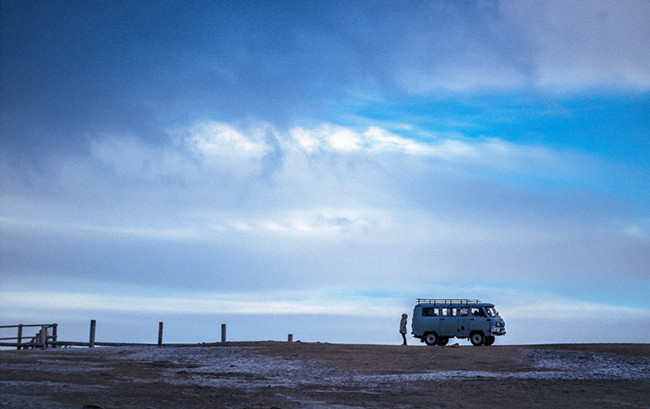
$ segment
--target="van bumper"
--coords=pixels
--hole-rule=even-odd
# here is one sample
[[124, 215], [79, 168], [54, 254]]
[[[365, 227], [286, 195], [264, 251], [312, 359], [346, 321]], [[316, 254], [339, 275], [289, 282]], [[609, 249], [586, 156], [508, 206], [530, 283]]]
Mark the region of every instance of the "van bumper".
[[491, 334], [494, 335], [505, 335], [506, 333], [505, 327], [500, 327], [492, 326], [491, 329]]

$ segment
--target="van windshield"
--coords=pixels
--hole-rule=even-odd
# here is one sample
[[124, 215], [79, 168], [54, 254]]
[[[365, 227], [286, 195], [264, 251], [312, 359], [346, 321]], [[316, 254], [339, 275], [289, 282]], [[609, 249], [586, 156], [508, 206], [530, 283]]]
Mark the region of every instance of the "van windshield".
[[486, 307], [486, 310], [489, 316], [491, 317], [495, 317], [499, 315], [495, 308], [493, 307]]

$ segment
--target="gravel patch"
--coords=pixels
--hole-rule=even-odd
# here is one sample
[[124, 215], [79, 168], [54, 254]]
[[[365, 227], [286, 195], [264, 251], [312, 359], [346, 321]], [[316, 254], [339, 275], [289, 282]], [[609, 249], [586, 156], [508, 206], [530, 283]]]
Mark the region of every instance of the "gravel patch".
[[547, 371], [533, 372], [543, 379], [597, 379], [645, 381], [650, 380], [650, 359], [643, 357], [629, 357], [612, 354], [576, 351], [537, 349], [526, 349], [521, 351], [525, 360], [533, 366]]
[[425, 381], [448, 381], [471, 378], [564, 379], [574, 379], [579, 380], [596, 379], [650, 381], [650, 360], [643, 357], [627, 357], [611, 354], [556, 350], [521, 349], [524, 363], [539, 370], [515, 372], [479, 371], [428, 371], [423, 373], [376, 375], [361, 375], [328, 369], [319, 362], [276, 358], [257, 353], [258, 349], [254, 347], [188, 348], [164, 348], [149, 347], [135, 349], [124, 358], [133, 360], [170, 362], [185, 369], [167, 369], [167, 382], [254, 388], [273, 386], [326, 385], [334, 388], [343, 387], [368, 387], [389, 383]]

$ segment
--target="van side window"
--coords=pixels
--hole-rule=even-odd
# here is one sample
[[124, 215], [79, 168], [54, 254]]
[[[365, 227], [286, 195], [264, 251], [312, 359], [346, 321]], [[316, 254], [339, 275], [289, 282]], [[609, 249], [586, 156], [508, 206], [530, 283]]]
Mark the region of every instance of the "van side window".
[[459, 309], [459, 315], [462, 316], [468, 316], [468, 309], [467, 307], [463, 307]]
[[481, 308], [476, 307], [472, 307], [471, 310], [472, 317], [473, 316], [485, 316]]
[[422, 316], [438, 316], [438, 308], [422, 308]]
[[453, 317], [457, 316], [457, 308], [453, 307], [446, 307], [442, 308], [442, 316], [449, 317]]

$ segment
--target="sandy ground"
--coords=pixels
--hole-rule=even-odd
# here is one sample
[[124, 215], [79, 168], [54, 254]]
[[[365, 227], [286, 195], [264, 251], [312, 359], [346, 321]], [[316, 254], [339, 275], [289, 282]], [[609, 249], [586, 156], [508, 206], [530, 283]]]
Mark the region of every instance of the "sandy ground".
[[10, 351], [0, 351], [0, 408], [156, 408], [329, 408], [340, 409], [363, 408], [579, 408], [650, 408], [650, 344], [595, 344], [475, 347], [441, 347], [362, 345], [315, 343], [256, 342], [174, 347], [115, 347]]

